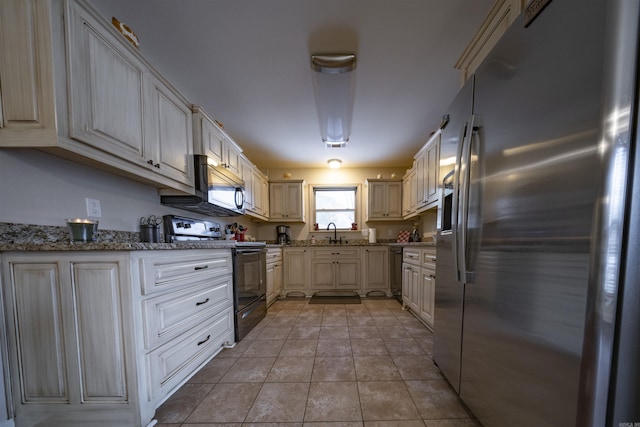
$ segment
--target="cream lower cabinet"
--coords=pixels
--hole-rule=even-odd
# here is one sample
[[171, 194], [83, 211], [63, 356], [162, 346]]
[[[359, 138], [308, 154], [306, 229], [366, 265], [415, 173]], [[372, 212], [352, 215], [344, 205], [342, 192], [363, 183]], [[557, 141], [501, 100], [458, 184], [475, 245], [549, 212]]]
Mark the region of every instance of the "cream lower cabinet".
[[232, 264], [230, 250], [195, 250], [185, 251], [3, 253], [3, 273], [12, 401], [16, 426], [83, 426], [87, 425], [144, 426], [152, 421], [156, 407], [227, 344], [233, 343]]
[[266, 258], [266, 284], [267, 292], [266, 290], [267, 305], [271, 305], [278, 298], [279, 298], [282, 292], [282, 276], [283, 272], [282, 265], [283, 265], [282, 258], [282, 248], [268, 248]]
[[360, 277], [361, 271], [360, 248], [354, 247], [333, 247], [333, 248], [311, 249], [311, 282], [310, 286], [312, 292], [328, 290], [342, 290], [359, 291], [361, 284]]
[[403, 272], [402, 287], [403, 307], [408, 308], [419, 318], [433, 328], [434, 316], [435, 282], [435, 272], [436, 252], [435, 248], [404, 248], [403, 253]]
[[379, 294], [390, 295], [389, 270], [389, 248], [386, 246], [371, 246], [362, 248], [363, 270], [362, 278], [363, 282], [363, 294], [373, 296]]
[[304, 248], [286, 247], [283, 250], [283, 294], [286, 296], [306, 296], [309, 292], [310, 272], [310, 251]]
[[129, 263], [126, 254], [52, 254], [3, 254], [4, 285], [13, 404], [16, 426], [55, 425], [81, 425], [85, 422], [94, 421], [108, 422], [115, 426], [141, 425], [139, 386], [139, 377], [136, 373], [135, 335], [132, 321], [133, 303], [129, 288]]
[[413, 312], [417, 314], [419, 312], [420, 296], [420, 281], [421, 277], [420, 256], [420, 251], [415, 249], [409, 249], [405, 248], [403, 251], [403, 258], [402, 291], [403, 307], [408, 307]]

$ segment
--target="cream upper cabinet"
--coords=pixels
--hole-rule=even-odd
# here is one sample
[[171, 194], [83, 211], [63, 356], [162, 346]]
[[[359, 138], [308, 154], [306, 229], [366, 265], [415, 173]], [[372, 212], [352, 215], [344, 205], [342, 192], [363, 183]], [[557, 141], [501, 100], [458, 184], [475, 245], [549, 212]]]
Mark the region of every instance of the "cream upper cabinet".
[[289, 180], [285, 181], [273, 181], [269, 182], [269, 219], [284, 222], [305, 222], [304, 209], [305, 203], [306, 183], [302, 180]]
[[268, 221], [268, 185], [267, 178], [259, 171], [257, 167], [242, 155], [240, 162], [241, 177], [245, 184], [245, 201], [246, 215], [258, 220], [264, 221]]
[[254, 203], [255, 192], [254, 191], [254, 165], [247, 159], [243, 156], [241, 156], [240, 161], [240, 175], [245, 185], [245, 196], [244, 200], [245, 204], [245, 208], [247, 212], [252, 212], [255, 210]]
[[192, 154], [191, 123], [188, 110], [189, 104], [157, 73], [113, 26], [84, 2], [73, 1], [4, 0], [1, 6], [0, 38], [5, 41], [0, 58], [0, 79], [3, 91], [4, 121], [0, 131], [0, 146], [44, 148], [55, 154], [91, 165], [163, 188], [170, 188], [183, 193], [193, 193], [193, 167], [187, 158]]
[[391, 179], [369, 179], [365, 181], [365, 194], [367, 198], [365, 217], [365, 222], [373, 221], [402, 220], [402, 208], [403, 186], [401, 180]]
[[265, 220], [268, 220], [269, 216], [269, 185], [267, 179], [257, 168], [253, 168], [253, 209], [254, 217]]
[[440, 180], [440, 134], [438, 134], [436, 138], [432, 143], [427, 150], [426, 173], [425, 195], [426, 193], [427, 204], [431, 205], [439, 200], [440, 190], [439, 182]]
[[439, 191], [438, 183], [439, 173], [440, 132], [436, 132], [416, 155], [414, 164], [415, 174], [416, 211], [419, 213], [437, 206]]
[[192, 122], [192, 114], [189, 105], [179, 95], [160, 80], [154, 78], [152, 82], [151, 101], [148, 109], [152, 117], [147, 121], [150, 126], [149, 132], [152, 140], [157, 142], [151, 146], [151, 152], [147, 161], [147, 165], [154, 161], [153, 167], [163, 174], [187, 185], [193, 182], [194, 177]]
[[194, 143], [196, 154], [204, 154], [217, 165], [223, 167], [241, 179], [241, 156], [242, 150], [224, 130], [198, 106], [193, 106], [194, 120]]
[[403, 219], [409, 219], [415, 217], [417, 214], [417, 172], [415, 167], [407, 171], [407, 172], [403, 178], [403, 189], [405, 190], [403, 193]]
[[0, 86], [2, 94], [2, 121], [0, 125], [0, 145], [21, 147], [34, 145], [37, 140], [39, 146], [55, 146], [58, 142], [56, 121], [55, 92], [53, 73], [53, 46], [51, 38], [51, 24], [50, 17], [53, 4], [47, 1], [3, 0], [0, 4], [0, 38], [3, 42], [0, 52]]
[[386, 246], [368, 246], [362, 248], [363, 268], [363, 291], [365, 295], [371, 294], [373, 295], [381, 293], [388, 295], [390, 294], [389, 271], [389, 248]]

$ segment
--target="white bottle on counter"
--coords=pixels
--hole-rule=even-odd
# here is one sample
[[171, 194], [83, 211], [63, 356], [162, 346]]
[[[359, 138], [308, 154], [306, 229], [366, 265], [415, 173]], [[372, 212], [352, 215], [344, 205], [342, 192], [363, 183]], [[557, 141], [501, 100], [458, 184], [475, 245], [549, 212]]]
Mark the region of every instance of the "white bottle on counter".
[[311, 244], [314, 245], [315, 245], [316, 241], [315, 237], [313, 234], [311, 237]]

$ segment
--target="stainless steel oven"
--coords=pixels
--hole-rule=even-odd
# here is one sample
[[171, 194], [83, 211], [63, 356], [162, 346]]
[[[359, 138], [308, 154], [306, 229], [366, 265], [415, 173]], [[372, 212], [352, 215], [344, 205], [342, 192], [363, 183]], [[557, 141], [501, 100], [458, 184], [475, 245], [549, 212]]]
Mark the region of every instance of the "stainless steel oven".
[[235, 340], [239, 341], [249, 333], [266, 315], [267, 310], [266, 299], [266, 244], [262, 242], [238, 242], [221, 240], [222, 236], [220, 224], [214, 222], [171, 215], [167, 215], [163, 217], [165, 241], [169, 243], [191, 242], [196, 241], [210, 243], [212, 247], [228, 247], [232, 244], [233, 264], [233, 291], [235, 318]]
[[246, 242], [238, 242], [236, 247], [233, 251], [234, 275], [235, 332], [236, 341], [241, 341], [266, 315], [267, 310], [266, 299], [266, 248], [264, 243]]

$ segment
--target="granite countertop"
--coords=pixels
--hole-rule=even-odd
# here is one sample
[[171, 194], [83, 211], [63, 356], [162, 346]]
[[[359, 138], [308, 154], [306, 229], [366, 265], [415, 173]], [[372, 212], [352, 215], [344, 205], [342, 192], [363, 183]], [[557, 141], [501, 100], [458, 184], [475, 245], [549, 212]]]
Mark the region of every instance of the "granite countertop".
[[[204, 249], [231, 249], [237, 246], [235, 241], [231, 240], [203, 241], [194, 241], [174, 243], [151, 243], [139, 242], [140, 234], [136, 232], [130, 232], [107, 230], [98, 230], [95, 242], [84, 243], [80, 242], [70, 242], [67, 227], [4, 223], [0, 223], [0, 252], [53, 251], [128, 251], [151, 250]], [[296, 240], [288, 245], [278, 244], [272, 241], [266, 241], [266, 247], [335, 247], [358, 246], [435, 246], [435, 242], [421, 242], [399, 243], [394, 240], [380, 240], [375, 243], [370, 243], [364, 239], [353, 239], [341, 244], [330, 244], [324, 240], [319, 240], [312, 244], [310, 240]]]

